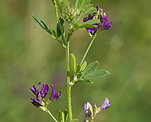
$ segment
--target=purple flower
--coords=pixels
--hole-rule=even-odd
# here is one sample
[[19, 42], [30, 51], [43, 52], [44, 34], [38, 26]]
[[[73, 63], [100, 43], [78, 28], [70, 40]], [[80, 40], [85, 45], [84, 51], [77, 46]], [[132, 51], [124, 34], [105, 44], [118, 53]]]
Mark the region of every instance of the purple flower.
[[86, 122], [85, 117], [83, 122]]
[[91, 33], [91, 35], [95, 35], [93, 34], [100, 32], [101, 30], [105, 30], [109, 29], [112, 24], [112, 22], [108, 22], [108, 20], [105, 13], [103, 13], [103, 9], [99, 8], [99, 5], [97, 5], [96, 9], [97, 7], [97, 11], [94, 12], [92, 16], [91, 13], [87, 16], [89, 17], [84, 17], [83, 20], [83, 22], [85, 22], [92, 19], [100, 19], [100, 23], [96, 23], [92, 25], [97, 25], [97, 27], [91, 28], [86, 28], [89, 33]]
[[39, 82], [36, 88], [34, 84], [30, 89], [36, 96], [39, 92], [38, 89], [38, 88], [41, 83], [42, 82]]
[[108, 20], [105, 14], [103, 16], [101, 15], [100, 19], [101, 23], [99, 25], [102, 30], [106, 30], [109, 29], [112, 24], [112, 22], [108, 23]]
[[51, 85], [52, 91], [51, 98], [50, 96], [49, 100], [54, 101], [55, 101], [60, 97], [61, 93], [61, 92], [56, 93], [56, 90], [54, 85]]
[[85, 117], [91, 117], [92, 111], [93, 113], [92, 106], [89, 102], [88, 103], [87, 101], [84, 105], [84, 109]]
[[45, 98], [47, 95], [49, 90], [49, 86], [47, 84], [43, 84], [41, 88], [40, 94], [42, 98]]
[[30, 89], [36, 96], [36, 99], [32, 98], [29, 99], [33, 100], [32, 103], [33, 105], [37, 106], [37, 107], [42, 105], [41, 97], [39, 92], [38, 89], [38, 88], [41, 83], [40, 81], [37, 86], [36, 88], [34, 84]]
[[100, 108], [102, 110], [104, 110], [110, 107], [111, 105], [109, 103], [109, 99], [106, 97], [105, 101], [103, 102]]
[[[45, 105], [44, 100], [44, 99], [47, 95], [49, 90], [49, 88], [48, 84], [43, 84], [41, 88], [41, 91], [39, 92], [38, 88], [41, 83], [40, 81], [37, 86], [36, 88], [34, 84], [30, 89], [36, 96], [36, 99], [32, 98], [29, 98], [32, 100], [32, 104], [36, 106], [37, 107], [44, 106]], [[56, 90], [54, 85], [51, 85], [52, 91], [52, 93], [50, 99], [47, 101], [51, 101], [49, 100], [54, 101], [55, 101], [60, 97], [61, 93], [61, 92], [56, 93]]]

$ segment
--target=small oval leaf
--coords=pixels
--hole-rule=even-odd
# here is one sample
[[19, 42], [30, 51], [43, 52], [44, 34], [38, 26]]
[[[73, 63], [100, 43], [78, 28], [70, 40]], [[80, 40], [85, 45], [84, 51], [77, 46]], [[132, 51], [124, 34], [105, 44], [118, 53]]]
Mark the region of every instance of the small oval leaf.
[[81, 67], [82, 72], [83, 71], [87, 65], [87, 62], [85, 60]]
[[80, 73], [80, 71], [81, 67], [78, 63], [76, 69], [76, 74]]
[[89, 73], [83, 77], [85, 78], [83, 79], [93, 79], [106, 76], [106, 75], [110, 74], [110, 72], [106, 70], [102, 69], [99, 70], [95, 71], [94, 71], [90, 73]]
[[79, 28], [87, 28], [87, 26], [91, 25], [95, 27], [97, 27], [92, 24], [99, 23], [100, 23], [100, 20], [98, 19], [92, 19], [90, 20], [89, 20], [79, 25]]
[[81, 28], [94, 28], [98, 26], [96, 25], [89, 24], [85, 24], [81, 26], [78, 27]]
[[85, 75], [90, 73], [94, 71], [98, 68], [99, 64], [99, 62], [97, 61], [90, 63], [84, 70], [82, 73], [82, 77], [86, 76]]
[[71, 59], [73, 71], [75, 74], [77, 66], [76, 65], [76, 58], [74, 54], [72, 52], [71, 55]]

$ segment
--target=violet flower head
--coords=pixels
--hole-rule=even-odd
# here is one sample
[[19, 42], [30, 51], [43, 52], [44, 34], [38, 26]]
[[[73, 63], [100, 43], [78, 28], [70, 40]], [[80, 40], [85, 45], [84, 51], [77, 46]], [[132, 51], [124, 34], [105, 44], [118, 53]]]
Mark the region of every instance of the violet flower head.
[[109, 99], [106, 97], [105, 101], [103, 102], [100, 108], [102, 110], [104, 110], [110, 107], [111, 105], [109, 103]]
[[56, 90], [54, 85], [51, 85], [52, 91], [51, 97], [48, 99], [46, 105], [44, 101], [48, 93], [49, 89], [49, 88], [48, 84], [43, 84], [41, 88], [41, 91], [39, 92], [38, 88], [41, 83], [40, 81], [37, 86], [36, 88], [34, 84], [30, 89], [36, 96], [35, 100], [34, 98], [29, 98], [32, 100], [32, 104], [35, 105], [35, 106], [40, 108], [44, 110], [45, 111], [44, 107], [45, 109], [45, 105], [46, 107], [48, 105], [50, 100], [53, 101], [55, 101], [60, 97], [61, 93], [61, 92], [56, 93]]
[[96, 10], [91, 16], [91, 12], [88, 16], [89, 17], [84, 17], [83, 20], [83, 22], [85, 22], [92, 19], [100, 19], [100, 23], [96, 23], [92, 25], [97, 25], [97, 27], [91, 28], [86, 28], [88, 32], [92, 35], [93, 35], [100, 32], [100, 31], [109, 29], [112, 24], [112, 22], [108, 22], [108, 20], [105, 13], [103, 13], [103, 9], [98, 7], [100, 6], [98, 4], [96, 8], [97, 8], [97, 12]]
[[55, 101], [60, 97], [61, 93], [61, 92], [56, 93], [56, 90], [54, 85], [51, 85], [52, 91], [51, 98], [50, 96], [49, 100], [54, 101]]
[[91, 117], [92, 111], [93, 113], [92, 106], [89, 102], [88, 103], [87, 101], [84, 105], [84, 109], [85, 117]]

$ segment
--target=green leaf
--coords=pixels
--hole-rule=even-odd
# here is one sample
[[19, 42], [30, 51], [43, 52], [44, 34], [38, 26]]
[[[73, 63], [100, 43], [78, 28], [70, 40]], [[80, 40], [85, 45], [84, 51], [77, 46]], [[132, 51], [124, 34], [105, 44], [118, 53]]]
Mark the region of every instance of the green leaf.
[[88, 74], [94, 71], [98, 68], [99, 64], [99, 62], [97, 61], [90, 63], [84, 70], [82, 73], [82, 77], [83, 77]]
[[76, 70], [76, 74], [80, 73], [81, 66], [78, 64]]
[[55, 0], [60, 12], [62, 15], [62, 11], [60, 2], [57, 0]]
[[106, 75], [110, 74], [110, 72], [106, 70], [102, 69], [99, 70], [95, 71], [94, 71], [85, 75], [84, 78], [85, 79], [93, 79], [106, 76]]
[[91, 7], [85, 11], [84, 16], [85, 14], [94, 13], [96, 10], [97, 12], [97, 9], [93, 7]]
[[75, 74], [77, 66], [76, 65], [76, 58], [74, 54], [72, 52], [71, 57], [71, 59], [73, 71]]
[[63, 122], [66, 122], [67, 121], [67, 117], [68, 113], [67, 110], [65, 110], [62, 112], [64, 117], [62, 117]]
[[70, 122], [78, 122], [78, 119], [75, 119]]
[[64, 112], [62, 112], [62, 122], [66, 122], [64, 121], [65, 117]]
[[56, 38], [54, 39], [58, 39], [58, 35], [56, 31], [52, 29], [51, 29], [54, 37]]
[[62, 113], [61, 110], [59, 110], [58, 118], [58, 122], [66, 122], [67, 120], [67, 113], [68, 115], [67, 110], [64, 110]]
[[82, 72], [83, 71], [87, 65], [87, 62], [85, 60], [81, 67]]
[[80, 26], [76, 23], [73, 23], [73, 26], [74, 30], [78, 29], [79, 27]]
[[75, 7], [75, 8], [79, 9], [82, 8], [87, 5], [92, 1], [90, 0], [76, 0]]
[[62, 30], [64, 34], [64, 20], [60, 17], [58, 22], [57, 23], [57, 33], [59, 38], [61, 34], [61, 30]]
[[58, 118], [58, 122], [61, 122], [61, 111], [59, 110]]
[[85, 6], [91, 2], [91, 0], [83, 0], [82, 3], [81, 8]]
[[62, 10], [64, 10], [68, 9], [69, 5], [69, 0], [63, 0], [63, 6]]
[[82, 4], [82, 0], [76, 0], [75, 4], [75, 8], [79, 9]]
[[93, 13], [98, 10], [92, 6], [94, 5], [90, 4], [89, 4], [81, 8], [80, 9], [81, 13], [79, 17], [79, 18], [83, 17], [83, 16], [88, 14]]
[[80, 81], [87, 82], [93, 84], [95, 82], [89, 81], [91, 80], [80, 79]]
[[92, 24], [97, 23], [99, 23], [101, 21], [98, 19], [93, 19], [89, 20], [79, 25], [79, 28], [86, 28], [90, 25], [95, 26]]
[[40, 26], [44, 29], [50, 34], [52, 35], [52, 33], [50, 29], [49, 29], [45, 23], [36, 16], [33, 14], [32, 15], [32, 16], [35, 20], [38, 24], [39, 23]]
[[78, 27], [81, 28], [92, 28], [97, 27], [97, 25], [85, 24], [81, 26]]

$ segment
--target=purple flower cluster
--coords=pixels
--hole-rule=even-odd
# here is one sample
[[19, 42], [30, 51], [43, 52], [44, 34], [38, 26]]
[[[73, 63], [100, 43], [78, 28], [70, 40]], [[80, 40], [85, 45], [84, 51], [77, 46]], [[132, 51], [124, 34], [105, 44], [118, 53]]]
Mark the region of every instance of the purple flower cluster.
[[89, 33], [91, 33], [91, 35], [93, 35], [97, 32], [100, 32], [101, 30], [105, 30], [109, 29], [112, 24], [112, 22], [108, 22], [108, 20], [105, 13], [103, 13], [103, 9], [99, 8], [99, 5], [97, 5], [96, 9], [97, 7], [97, 11], [92, 14], [91, 13], [87, 16], [89, 17], [84, 17], [83, 20], [83, 22], [85, 22], [92, 19], [100, 19], [100, 23], [96, 23], [92, 25], [97, 25], [97, 27], [91, 28], [86, 28]]
[[[49, 88], [48, 84], [43, 84], [41, 88], [41, 91], [39, 92], [38, 88], [41, 83], [40, 81], [37, 86], [36, 88], [34, 84], [30, 89], [36, 96], [36, 99], [32, 98], [31, 97], [32, 103], [32, 104], [36, 106], [37, 107], [46, 105], [44, 103], [44, 99], [47, 95], [49, 90]], [[50, 96], [49, 101], [55, 101], [60, 97], [61, 93], [61, 92], [56, 93], [56, 90], [54, 85], [51, 85], [52, 91], [51, 98]]]

